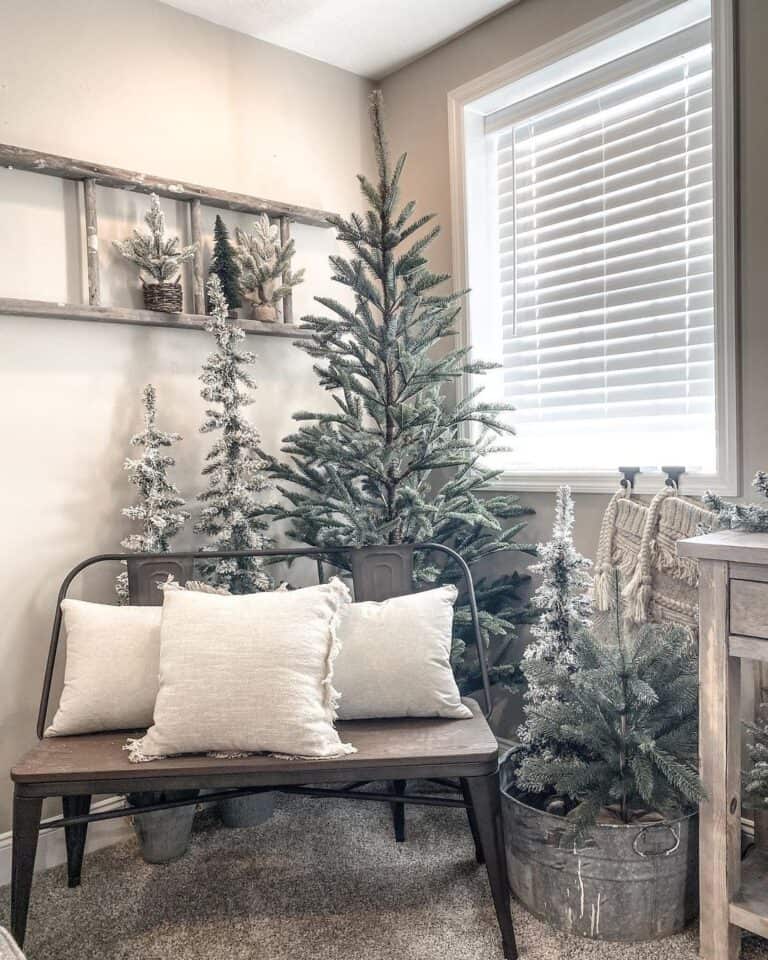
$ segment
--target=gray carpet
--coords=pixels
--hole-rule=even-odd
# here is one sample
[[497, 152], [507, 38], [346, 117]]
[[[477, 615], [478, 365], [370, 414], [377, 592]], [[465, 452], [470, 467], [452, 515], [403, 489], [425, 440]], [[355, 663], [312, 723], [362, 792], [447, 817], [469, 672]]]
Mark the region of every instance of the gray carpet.
[[[496, 960], [501, 954], [484, 868], [476, 867], [463, 810], [411, 808], [407, 811], [409, 842], [397, 846], [392, 839], [388, 808], [381, 805], [281, 797], [273, 820], [259, 828], [227, 831], [211, 815], [199, 816], [190, 852], [182, 859], [165, 867], [149, 866], [140, 859], [132, 840], [87, 856], [81, 888], [68, 890], [63, 866], [36, 876], [26, 948], [29, 960], [330, 960]], [[696, 930], [653, 944], [619, 945], [566, 938], [517, 907], [514, 912], [521, 955], [528, 960], [667, 960], [695, 960]], [[768, 959], [768, 941], [745, 940], [744, 960]], [[0, 923], [8, 923], [8, 889], [0, 891]]]

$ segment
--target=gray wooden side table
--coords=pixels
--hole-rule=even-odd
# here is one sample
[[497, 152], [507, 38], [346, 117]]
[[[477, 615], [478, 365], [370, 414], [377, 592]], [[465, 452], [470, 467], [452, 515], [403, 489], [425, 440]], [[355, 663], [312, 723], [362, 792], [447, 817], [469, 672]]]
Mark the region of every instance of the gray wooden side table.
[[701, 775], [707, 796], [700, 809], [700, 956], [706, 960], [735, 960], [739, 955], [742, 929], [768, 938], [768, 851], [757, 846], [748, 860], [741, 861], [741, 659], [768, 661], [768, 534], [753, 534], [736, 531], [719, 532], [677, 542], [678, 554], [699, 560], [700, 685], [699, 742]]

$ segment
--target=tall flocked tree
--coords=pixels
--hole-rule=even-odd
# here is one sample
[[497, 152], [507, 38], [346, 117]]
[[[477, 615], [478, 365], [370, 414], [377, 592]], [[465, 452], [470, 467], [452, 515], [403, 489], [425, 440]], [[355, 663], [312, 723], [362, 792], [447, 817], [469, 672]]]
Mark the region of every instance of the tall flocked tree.
[[590, 562], [577, 551], [573, 541], [574, 507], [569, 486], [561, 486], [557, 492], [551, 541], [538, 546], [539, 561], [529, 569], [542, 577], [541, 582], [532, 599], [531, 606], [537, 618], [530, 628], [531, 640], [526, 649], [522, 666], [527, 682], [525, 699], [530, 708], [528, 718], [519, 731], [521, 743], [534, 749], [556, 751], [556, 743], [549, 742], [547, 726], [539, 724], [537, 706], [562, 699], [575, 664], [574, 645], [576, 639], [590, 629], [592, 616]]
[[[350, 249], [351, 257], [331, 256], [334, 280], [352, 293], [353, 309], [331, 297], [316, 298], [333, 315], [302, 318], [312, 337], [297, 344], [316, 360], [315, 369], [322, 387], [331, 392], [337, 408], [331, 413], [299, 412], [294, 418], [304, 424], [284, 441], [285, 462], [270, 462], [287, 502], [275, 512], [290, 521], [290, 535], [303, 543], [318, 546], [436, 541], [456, 548], [470, 565], [495, 555], [509, 570], [509, 552], [528, 548], [515, 542], [527, 510], [512, 496], [486, 495], [481, 489], [499, 473], [484, 465], [488, 456], [500, 449], [499, 438], [514, 433], [504, 417], [508, 407], [479, 399], [480, 389], [452, 404], [444, 388], [468, 374], [481, 374], [492, 365], [469, 359], [469, 348], [452, 346], [463, 292], [441, 294], [438, 290], [450, 277], [429, 271], [425, 252], [440, 230], [429, 225], [433, 215], [414, 216], [415, 202], [399, 203], [399, 184], [406, 156], [391, 166], [383, 132], [381, 95], [375, 93], [371, 111], [379, 183], [358, 177], [369, 208], [364, 214], [330, 218], [340, 240]], [[505, 680], [515, 672], [507, 654], [521, 616], [520, 577], [514, 572], [477, 582], [483, 629], [490, 645], [493, 679]], [[470, 617], [466, 608], [457, 609], [454, 653], [463, 666], [465, 689], [476, 681], [476, 662], [468, 649], [462, 662]], [[423, 564], [416, 571], [422, 582], [447, 582], [459, 579], [454, 568]]]
[[[237, 348], [246, 333], [229, 318], [229, 310], [218, 275], [209, 279], [207, 291], [212, 313], [205, 328], [214, 336], [217, 348], [205, 361], [200, 379], [203, 384], [201, 395], [210, 405], [200, 432], [216, 432], [217, 436], [207, 456], [203, 473], [208, 479], [208, 489], [198, 497], [203, 506], [194, 532], [206, 534], [210, 541], [203, 549], [219, 551], [261, 549], [267, 546], [265, 510], [259, 496], [272, 485], [259, 452], [260, 436], [243, 414], [243, 408], [254, 402], [249, 391], [257, 386], [248, 369], [255, 361], [255, 354]], [[259, 558], [213, 559], [203, 566], [205, 577], [214, 585], [227, 587], [233, 593], [246, 593], [270, 589], [273, 583]]]
[[[141, 525], [139, 530], [128, 535], [120, 544], [127, 550], [133, 552], [168, 552], [172, 538], [179, 532], [190, 515], [184, 508], [185, 500], [168, 476], [168, 469], [175, 465], [175, 459], [164, 452], [181, 439], [180, 435], [159, 430], [157, 426], [156, 390], [149, 383], [143, 390], [144, 429], [131, 438], [130, 445], [142, 447], [141, 457], [133, 459], [128, 457], [123, 465], [129, 476], [129, 482], [137, 488], [140, 502], [122, 509], [123, 516]], [[121, 601], [128, 602], [127, 573], [123, 570], [116, 579], [116, 590]]]

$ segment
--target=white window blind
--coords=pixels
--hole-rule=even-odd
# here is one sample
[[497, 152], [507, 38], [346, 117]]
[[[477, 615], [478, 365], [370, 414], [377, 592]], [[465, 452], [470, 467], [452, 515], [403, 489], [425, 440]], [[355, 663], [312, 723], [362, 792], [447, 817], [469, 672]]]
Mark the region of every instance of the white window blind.
[[516, 110], [517, 119], [491, 117], [487, 127], [494, 177], [498, 263], [497, 303], [502, 320], [504, 396], [516, 406], [514, 466], [522, 470], [615, 470], [619, 463], [682, 463], [691, 471], [712, 472], [716, 466], [713, 278], [712, 85], [711, 45], [695, 33], [675, 40], [683, 49], [671, 56], [669, 42], [643, 52], [642, 67], [628, 60], [625, 69], [592, 77], [590, 82], [551, 91]]

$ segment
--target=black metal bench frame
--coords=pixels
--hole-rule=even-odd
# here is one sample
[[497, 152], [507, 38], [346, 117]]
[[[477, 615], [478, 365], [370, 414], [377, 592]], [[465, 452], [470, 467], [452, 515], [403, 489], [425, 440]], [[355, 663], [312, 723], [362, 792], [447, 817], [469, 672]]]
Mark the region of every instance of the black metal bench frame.
[[[506, 960], [515, 960], [517, 952], [510, 908], [499, 791], [498, 759], [490, 767], [458, 756], [453, 764], [424, 757], [424, 761], [400, 769], [394, 761], [367, 771], [365, 778], [339, 787], [314, 787], [311, 781], [328, 782], [323, 764], [315, 777], [291, 769], [291, 761], [282, 762], [283, 783], [254, 784], [232, 789], [232, 775], [225, 772], [201, 777], [198, 786], [223, 788], [206, 794], [206, 802], [272, 791], [298, 795], [388, 803], [392, 808], [396, 841], [405, 840], [405, 804], [465, 808], [475, 845], [477, 862], [486, 864]], [[286, 548], [255, 551], [195, 551], [160, 554], [103, 554], [86, 559], [68, 572], [59, 591], [38, 713], [37, 734], [41, 740], [45, 730], [60, 639], [62, 617], [61, 606], [75, 577], [97, 563], [119, 561], [127, 563], [131, 603], [162, 603], [162, 595], [156, 586], [170, 574], [180, 581], [193, 578], [194, 561], [252, 557], [277, 559], [315, 558], [321, 583], [324, 562], [343, 566], [333, 558], [345, 557], [353, 579], [355, 599], [379, 601], [413, 592], [413, 557], [415, 550], [439, 552], [456, 565], [464, 582], [482, 682], [485, 719], [490, 714], [491, 698], [488, 670], [471, 573], [461, 555], [442, 544], [424, 543], [356, 548]], [[14, 794], [11, 901], [11, 930], [20, 946], [24, 940], [39, 830], [65, 829], [69, 886], [79, 885], [88, 823], [138, 814], [134, 807], [90, 813], [91, 795], [115, 789], [115, 781], [78, 779], [70, 781], [52, 769], [50, 779], [38, 777], [32, 782], [13, 768]], [[150, 765], [140, 764], [120, 786], [122, 792], [186, 789], [196, 784], [194, 775], [158, 778]], [[461, 797], [407, 792], [407, 780], [428, 780], [460, 793]], [[42, 803], [45, 797], [62, 797], [63, 816], [41, 825]], [[142, 813], [198, 803], [188, 799], [155, 803], [141, 808]], [[390, 781], [391, 792], [363, 790], [371, 781]]]

